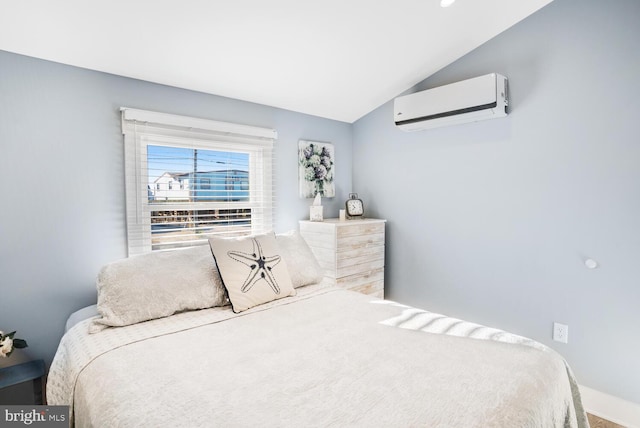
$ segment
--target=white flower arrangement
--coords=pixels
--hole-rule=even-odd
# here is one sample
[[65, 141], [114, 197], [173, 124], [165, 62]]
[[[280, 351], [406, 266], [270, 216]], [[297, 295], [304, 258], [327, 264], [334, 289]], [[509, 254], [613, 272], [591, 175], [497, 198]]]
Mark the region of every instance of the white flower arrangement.
[[334, 191], [332, 187], [334, 176], [333, 168], [334, 164], [331, 144], [325, 143], [309, 142], [300, 140], [299, 163], [301, 170], [301, 179], [308, 183], [313, 184], [313, 189], [308, 192], [303, 192], [305, 197], [313, 197], [318, 194], [322, 197], [334, 197]]
[[25, 340], [14, 337], [16, 333], [15, 331], [7, 334], [5, 334], [0, 330], [0, 356], [5, 358], [10, 356], [14, 349], [26, 348], [28, 346]]

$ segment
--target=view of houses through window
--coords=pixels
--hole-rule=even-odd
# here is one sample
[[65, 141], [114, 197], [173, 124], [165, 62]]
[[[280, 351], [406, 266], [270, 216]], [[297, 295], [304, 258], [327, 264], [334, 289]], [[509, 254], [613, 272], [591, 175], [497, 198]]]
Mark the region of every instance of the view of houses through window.
[[249, 153], [221, 151], [156, 145], [147, 145], [147, 162], [148, 182], [147, 189], [151, 218], [151, 242], [153, 250], [173, 248], [189, 245], [195, 240], [204, 239], [211, 234], [224, 234], [228, 236], [244, 235], [251, 232], [251, 220], [249, 170]]

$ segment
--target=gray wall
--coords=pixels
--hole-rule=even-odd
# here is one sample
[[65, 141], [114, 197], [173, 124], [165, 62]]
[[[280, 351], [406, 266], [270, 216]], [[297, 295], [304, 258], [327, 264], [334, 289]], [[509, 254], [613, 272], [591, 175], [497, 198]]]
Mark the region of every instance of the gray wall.
[[[364, 199], [368, 214], [388, 219], [386, 294], [391, 299], [522, 334], [551, 346], [566, 357], [582, 384], [640, 404], [640, 141], [638, 123], [640, 116], [640, 3], [636, 0], [601, 1], [597, 0], [557, 0], [415, 87], [417, 91], [492, 72], [508, 75], [512, 96], [512, 114], [503, 119], [405, 134], [394, 127], [392, 101], [354, 123], [354, 188]], [[569, 344], [551, 341], [553, 321], [569, 324]], [[600, 268], [589, 271], [583, 263], [587, 257], [599, 261]]]
[[18, 336], [27, 340], [30, 347], [21, 355], [15, 353], [10, 360], [0, 361], [3, 366], [30, 358], [43, 358], [50, 363], [62, 333], [65, 320], [72, 311], [96, 301], [95, 278], [101, 265], [126, 256], [126, 242], [123, 164], [123, 146], [118, 109], [123, 106], [273, 128], [278, 131], [276, 163], [277, 232], [296, 228], [298, 220], [308, 218], [308, 206], [312, 201], [298, 198], [297, 171], [297, 141], [303, 139], [333, 142], [336, 155], [336, 198], [323, 200], [326, 215], [336, 216], [351, 187], [352, 125], [250, 103], [179, 89], [58, 64], [0, 51], [0, 302], [0, 330], [18, 330]]

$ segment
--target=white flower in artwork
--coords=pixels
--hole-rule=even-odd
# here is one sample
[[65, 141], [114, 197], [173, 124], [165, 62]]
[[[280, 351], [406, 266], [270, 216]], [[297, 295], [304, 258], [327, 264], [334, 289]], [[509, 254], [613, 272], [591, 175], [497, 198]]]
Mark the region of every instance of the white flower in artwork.
[[305, 180], [308, 181], [315, 181], [316, 171], [315, 173], [315, 168], [311, 167], [307, 167], [305, 170]]
[[316, 154], [314, 154], [309, 158], [308, 163], [314, 167], [317, 167], [321, 165], [321, 161], [322, 161], [320, 156]]

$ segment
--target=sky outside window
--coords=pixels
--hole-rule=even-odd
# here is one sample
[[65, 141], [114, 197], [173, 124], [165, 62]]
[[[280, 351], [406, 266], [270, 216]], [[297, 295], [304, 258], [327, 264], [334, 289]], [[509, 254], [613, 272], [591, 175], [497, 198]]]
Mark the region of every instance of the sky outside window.
[[188, 173], [194, 171], [194, 163], [196, 166], [196, 172], [201, 172], [227, 170], [236, 169], [234, 170], [249, 171], [249, 154], [245, 153], [216, 151], [201, 149], [195, 149], [165, 146], [147, 145], [147, 152], [148, 182], [151, 186], [156, 179], [166, 172], [175, 173]]

